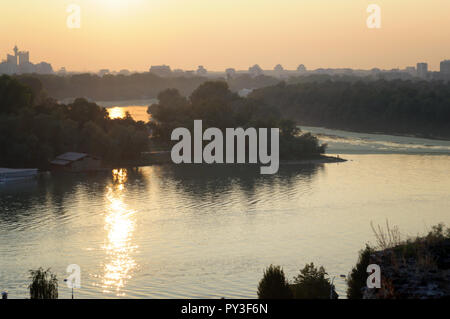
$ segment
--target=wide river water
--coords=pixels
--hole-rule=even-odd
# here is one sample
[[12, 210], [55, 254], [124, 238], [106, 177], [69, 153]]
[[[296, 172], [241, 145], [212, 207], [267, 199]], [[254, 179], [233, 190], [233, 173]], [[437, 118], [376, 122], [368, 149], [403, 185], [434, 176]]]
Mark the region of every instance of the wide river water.
[[338, 276], [335, 280], [340, 296], [345, 298], [345, 283], [338, 275], [348, 273], [357, 260], [357, 253], [367, 242], [376, 243], [369, 223], [398, 225], [403, 235], [422, 234], [439, 222], [450, 223], [450, 142], [370, 134], [362, 134], [316, 128], [302, 128], [318, 134], [329, 144], [329, 151], [350, 160], [346, 163], [318, 165], [285, 165], [275, 176], [261, 176], [255, 167], [196, 167], [154, 166], [137, 169], [121, 169], [94, 175], [44, 176], [34, 183], [6, 185], [0, 186], [0, 290], [8, 290], [10, 298], [28, 298], [28, 270], [40, 267], [50, 268], [58, 275], [60, 298], [70, 298], [70, 291], [63, 282], [68, 264], [78, 264], [81, 268], [81, 288], [75, 290], [75, 298], [202, 298], [255, 298], [257, 286], [265, 267], [271, 264], [282, 265], [289, 280], [293, 278], [307, 262], [323, 265], [331, 276]]

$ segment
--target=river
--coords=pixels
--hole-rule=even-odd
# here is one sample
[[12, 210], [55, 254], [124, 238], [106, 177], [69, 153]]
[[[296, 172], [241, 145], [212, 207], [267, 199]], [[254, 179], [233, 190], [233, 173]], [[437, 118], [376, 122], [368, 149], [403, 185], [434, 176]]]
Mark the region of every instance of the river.
[[260, 176], [258, 168], [243, 167], [201, 167], [153, 166], [137, 169], [120, 169], [98, 174], [58, 176], [45, 176], [33, 183], [0, 186], [0, 290], [8, 290], [10, 298], [28, 298], [28, 270], [40, 267], [50, 268], [58, 275], [60, 298], [70, 298], [70, 291], [63, 282], [68, 264], [78, 264], [81, 268], [81, 288], [75, 290], [75, 298], [255, 298], [258, 283], [265, 267], [271, 264], [282, 265], [289, 280], [293, 278], [306, 263], [312, 262], [325, 267], [330, 276], [335, 276], [338, 293], [344, 298], [346, 284], [339, 274], [348, 274], [357, 259], [357, 253], [368, 242], [376, 242], [369, 223], [398, 225], [403, 235], [422, 234], [441, 221], [450, 226], [450, 142], [371, 134], [363, 134], [303, 127], [304, 131], [313, 131], [329, 144], [329, 152], [345, 157], [349, 162], [310, 166], [282, 165], [278, 174], [273, 176]]

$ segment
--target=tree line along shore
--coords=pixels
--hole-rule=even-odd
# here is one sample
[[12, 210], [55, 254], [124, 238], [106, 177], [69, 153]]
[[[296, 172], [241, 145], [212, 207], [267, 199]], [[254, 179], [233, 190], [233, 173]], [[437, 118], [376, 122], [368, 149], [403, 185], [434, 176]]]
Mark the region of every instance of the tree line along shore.
[[[128, 163], [149, 163], [148, 154], [160, 149], [170, 150], [170, 132], [177, 127], [192, 127], [194, 119], [202, 119], [207, 127], [256, 127], [280, 127], [280, 160], [285, 162], [318, 160], [327, 161], [322, 155], [326, 150], [326, 145], [321, 145], [315, 136], [301, 132], [296, 128], [296, 124], [360, 131], [450, 139], [450, 84], [442, 81], [369, 80], [347, 77], [313, 76], [292, 78], [282, 82], [260, 77], [249, 77], [247, 84], [256, 89], [246, 97], [239, 96], [234, 90], [232, 81], [209, 81], [205, 78], [199, 79], [186, 78], [179, 80], [172, 78], [165, 79], [149, 74], [95, 78], [90, 75], [74, 75], [68, 78], [54, 76], [46, 77], [34, 75], [0, 76], [0, 146], [3, 150], [0, 165], [4, 167], [29, 167], [48, 168], [50, 159], [66, 152], [84, 152], [100, 157], [106, 165], [118, 165]], [[96, 87], [99, 80], [105, 92], [134, 91], [139, 84], [140, 91], [148, 93], [134, 96], [156, 96], [159, 102], [148, 109], [153, 118], [150, 123], [136, 121], [129, 115], [121, 119], [111, 119], [105, 109], [84, 98], [78, 98], [69, 104], [58, 103], [57, 99], [69, 93], [87, 97], [107, 98], [85, 90]], [[63, 94], [58, 86], [59, 82], [71, 92]], [[177, 81], [184, 83], [190, 88], [180, 85]]]
[[[419, 79], [394, 79], [381, 77], [367, 77], [343, 75], [316, 75], [292, 76], [282, 80], [273, 76], [241, 74], [233, 77], [217, 78], [213, 80], [227, 83], [230, 90], [235, 93], [244, 90], [250, 91], [249, 97], [278, 111], [282, 117], [291, 119], [302, 125], [324, 127], [370, 133], [374, 132], [401, 135], [406, 135], [440, 139], [450, 139], [450, 82], [441, 80], [426, 81]], [[15, 76], [20, 82], [35, 86], [41, 86], [48, 95], [59, 100], [81, 97], [96, 101], [115, 101], [156, 98], [163, 91], [169, 89], [177, 89], [182, 96], [188, 97], [203, 83], [213, 81], [209, 78], [200, 76], [187, 77], [183, 76], [162, 77], [151, 73], [136, 73], [128, 75], [106, 75], [102, 77], [92, 74], [75, 74], [66, 76], [50, 75], [19, 75]]]
[[156, 149], [170, 149], [172, 142], [169, 136], [175, 127], [191, 128], [194, 119], [203, 119], [206, 127], [224, 128], [229, 127], [280, 127], [280, 159], [291, 160], [320, 158], [325, 151], [327, 145], [321, 145], [316, 137], [308, 133], [303, 134], [296, 127], [294, 122], [283, 118], [278, 112], [259, 105], [251, 99], [243, 98], [232, 92], [225, 82], [206, 82], [201, 85], [187, 98], [175, 89], [164, 90], [158, 96], [160, 102], [149, 109], [152, 114], [152, 122], [135, 121], [129, 114], [121, 119], [111, 119], [106, 109], [79, 97], [69, 104], [59, 103], [47, 94], [39, 80], [33, 77], [18, 79], [7, 76], [0, 76], [0, 146], [3, 151], [0, 158], [0, 166], [14, 168], [32, 168], [48, 169], [52, 160], [60, 154], [71, 152], [87, 153], [102, 159], [105, 166], [130, 165], [149, 162], [142, 156]]

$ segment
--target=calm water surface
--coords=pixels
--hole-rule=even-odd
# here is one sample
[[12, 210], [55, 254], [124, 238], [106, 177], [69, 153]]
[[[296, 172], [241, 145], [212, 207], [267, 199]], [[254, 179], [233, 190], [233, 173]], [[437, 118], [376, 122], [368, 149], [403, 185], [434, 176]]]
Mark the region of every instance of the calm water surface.
[[139, 100], [121, 101], [117, 102], [113, 101], [96, 101], [97, 104], [106, 108], [109, 114], [112, 119], [120, 118], [124, 118], [127, 111], [136, 121], [140, 121], [149, 122], [150, 116], [147, 112], [148, 106], [158, 102], [158, 99], [147, 99], [145, 100]]
[[[331, 276], [347, 274], [356, 261], [358, 251], [367, 242], [375, 242], [369, 223], [384, 224], [387, 218], [407, 236], [422, 233], [438, 222], [450, 223], [450, 156], [446, 152], [447, 142], [412, 140], [394, 137], [355, 135], [345, 132], [334, 131], [320, 137], [328, 142], [339, 137], [339, 145], [332, 144], [330, 150], [350, 160], [346, 163], [309, 166], [283, 165], [276, 176], [261, 176], [257, 167], [191, 167], [157, 166], [134, 169], [119, 169], [98, 175], [47, 176], [32, 184], [0, 187], [0, 290], [8, 290], [11, 298], [27, 298], [28, 269], [50, 266], [60, 280], [60, 298], [70, 298], [70, 290], [62, 283], [67, 265], [78, 264], [82, 271], [82, 288], [75, 291], [75, 297], [92, 298], [136, 298], [193, 297], [219, 298], [256, 297], [256, 289], [264, 268], [272, 263], [282, 265], [291, 280], [308, 261], [324, 265]], [[373, 143], [380, 144], [380, 140], [387, 145], [380, 155], [372, 149]], [[436, 142], [442, 150], [430, 156], [428, 146]], [[344, 296], [345, 284], [341, 279], [336, 279], [339, 293]], [[417, 149], [417, 144], [424, 147], [423, 153], [410, 154], [409, 148]], [[400, 153], [397, 143], [406, 150]], [[359, 151], [353, 151], [356, 143]]]

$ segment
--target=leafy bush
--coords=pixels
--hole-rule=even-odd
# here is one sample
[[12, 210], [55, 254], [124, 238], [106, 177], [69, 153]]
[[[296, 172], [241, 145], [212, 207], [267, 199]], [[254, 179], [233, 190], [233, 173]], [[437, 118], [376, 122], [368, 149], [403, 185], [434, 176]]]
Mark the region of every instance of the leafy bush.
[[450, 228], [445, 229], [445, 224], [441, 223], [438, 224], [431, 227], [433, 228], [429, 232], [426, 237], [427, 240], [433, 242], [439, 241], [447, 239], [450, 239]]
[[58, 281], [56, 275], [51, 273], [50, 269], [44, 270], [40, 268], [36, 270], [30, 270], [30, 274], [31, 274], [30, 278], [33, 282], [29, 285], [30, 293], [30, 299], [58, 299]]
[[262, 279], [259, 283], [258, 290], [258, 299], [292, 299], [293, 295], [288, 282], [285, 277], [283, 269], [279, 266], [270, 265], [264, 272], [264, 275]]
[[330, 299], [330, 292], [332, 295], [333, 299], [337, 299], [338, 296], [334, 288], [329, 279], [324, 277], [327, 275], [324, 267], [316, 268], [313, 263], [309, 263], [311, 264], [306, 264], [304, 268], [300, 270], [300, 274], [294, 278], [294, 285], [292, 285], [294, 293], [294, 298], [299, 299]]
[[370, 262], [370, 255], [375, 251], [367, 244], [365, 249], [360, 251], [358, 261], [356, 265], [349, 274], [347, 282], [348, 287], [347, 288], [347, 297], [350, 299], [362, 299], [362, 288], [366, 287], [366, 283], [368, 275], [366, 271], [368, 266]]

